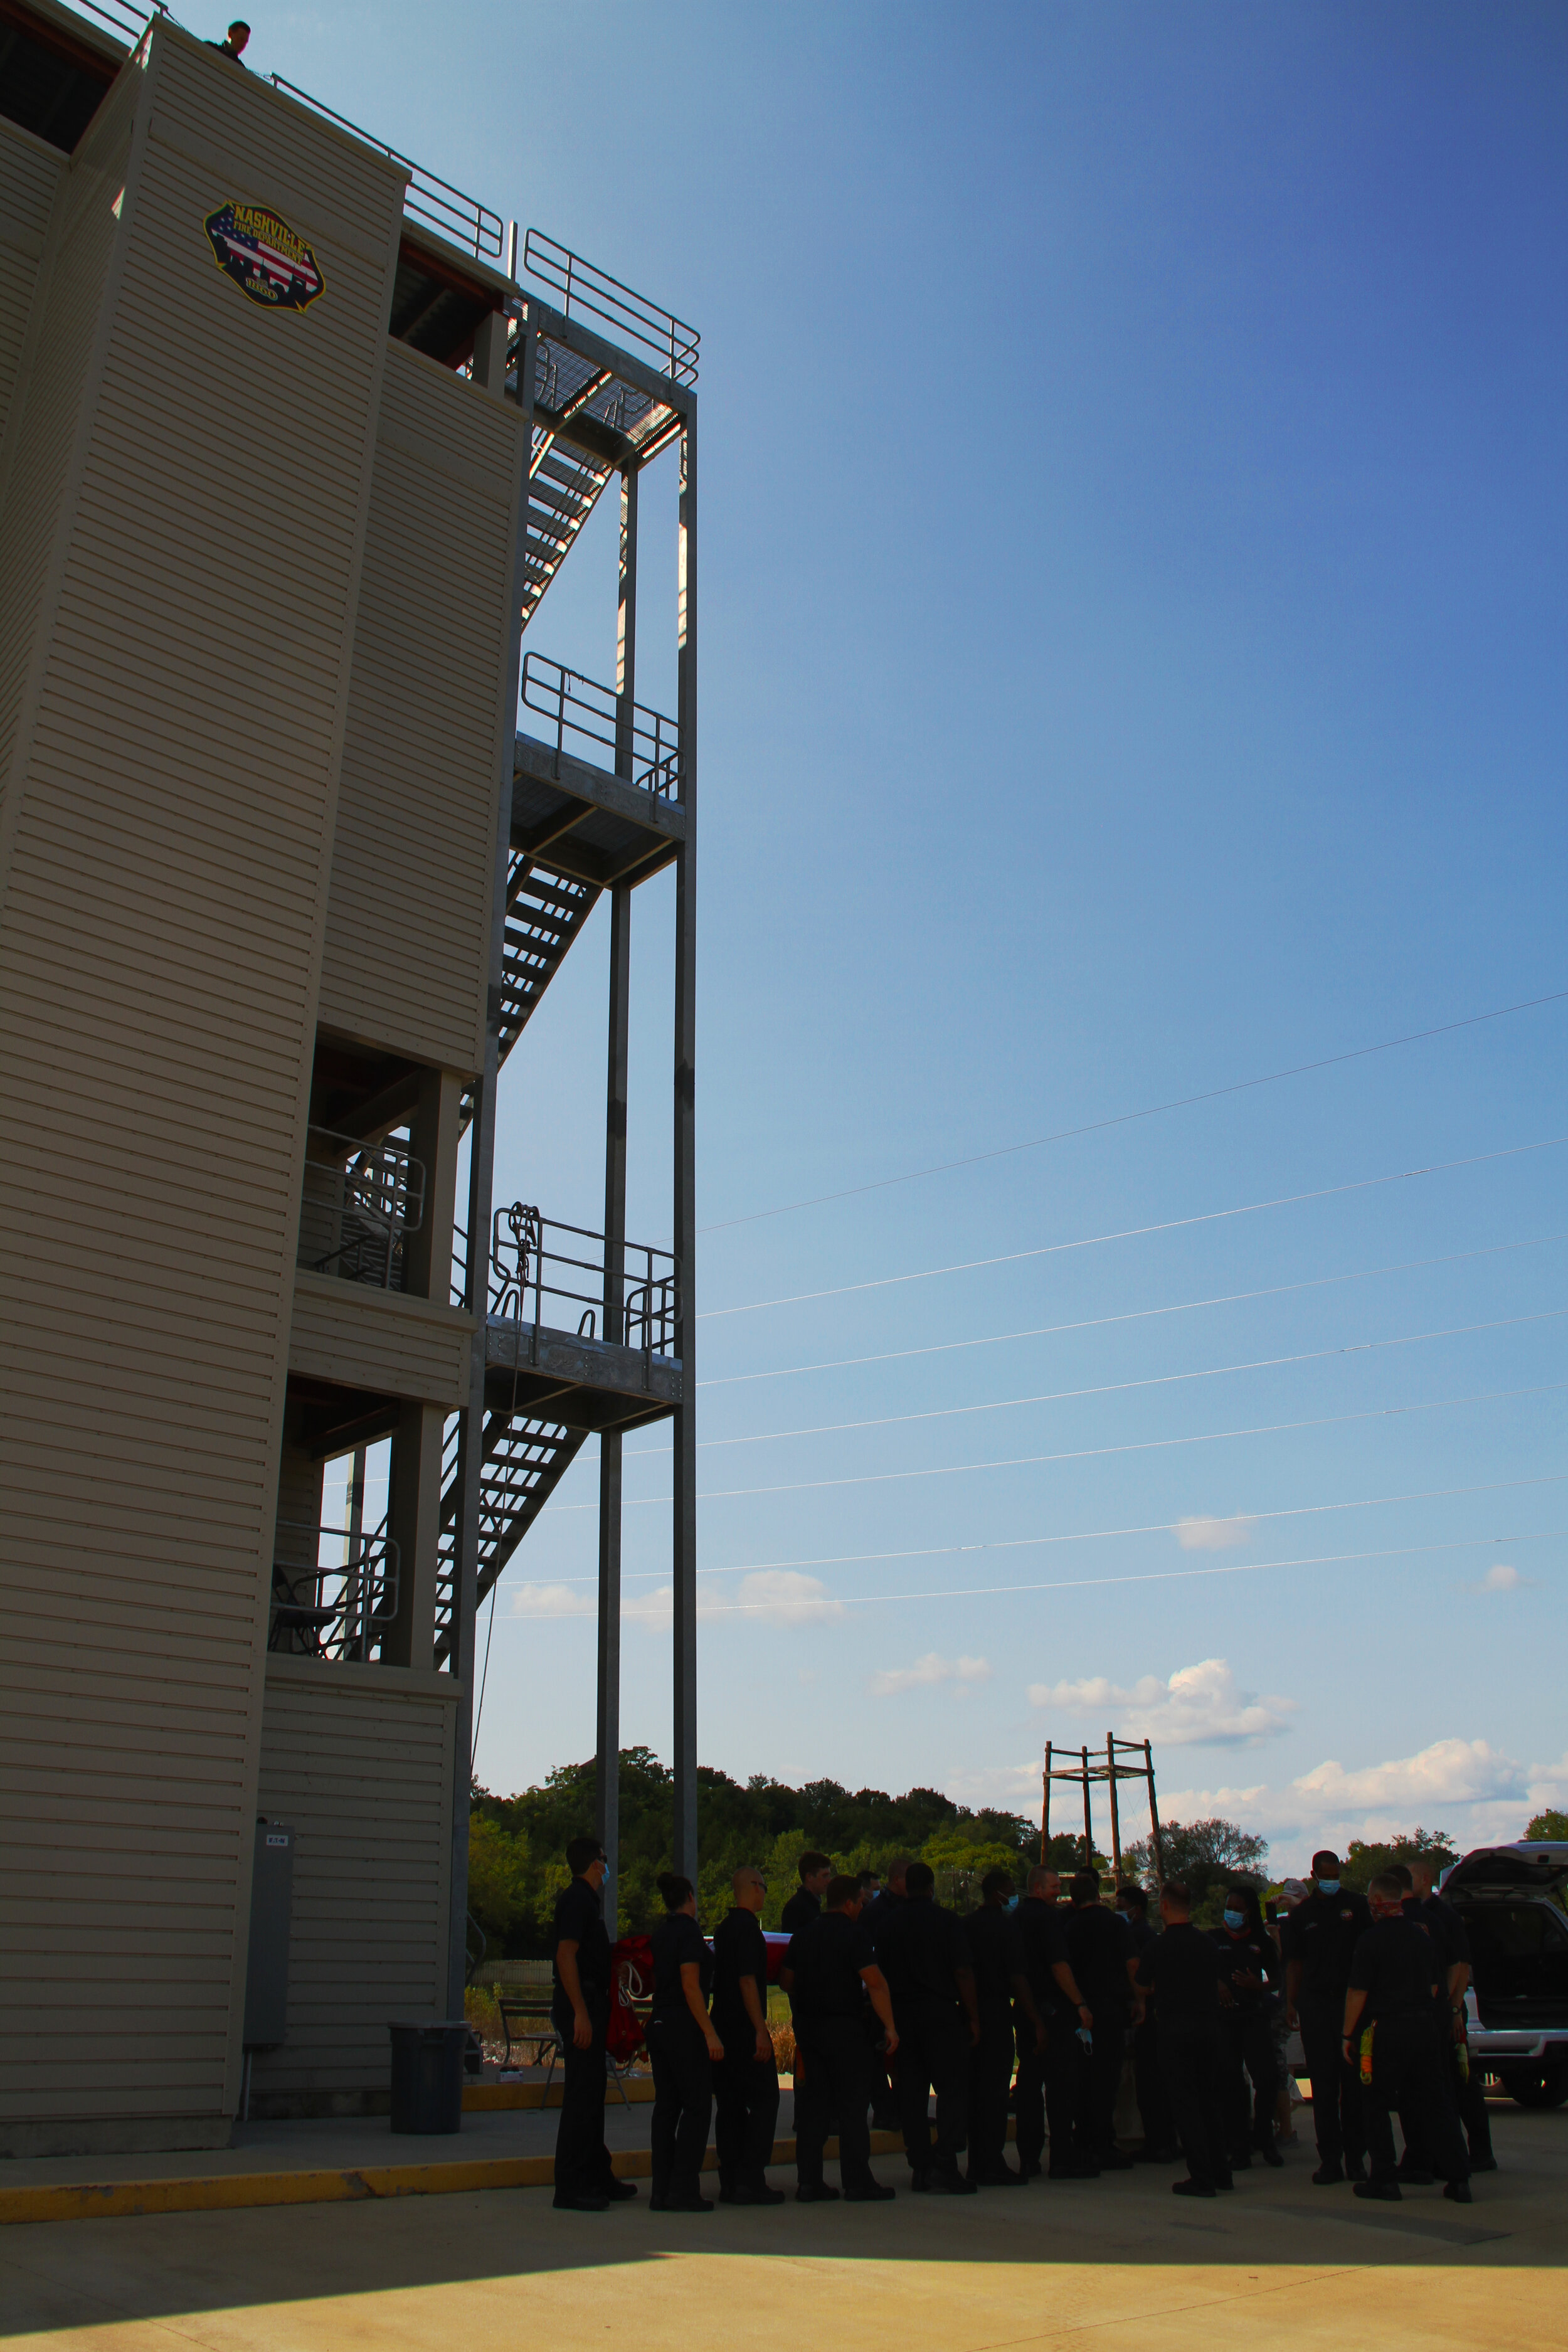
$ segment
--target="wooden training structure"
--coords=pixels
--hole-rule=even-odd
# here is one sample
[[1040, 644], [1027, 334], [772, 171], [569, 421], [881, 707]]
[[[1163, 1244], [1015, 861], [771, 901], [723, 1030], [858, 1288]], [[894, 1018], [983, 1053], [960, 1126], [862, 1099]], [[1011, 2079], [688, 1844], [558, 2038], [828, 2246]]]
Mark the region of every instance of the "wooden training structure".
[[[1147, 1786], [1156, 1884], [1163, 1889], [1164, 1879], [1163, 1848], [1151, 1742], [1121, 1739], [1108, 1734], [1103, 1762], [1085, 1746], [1079, 1750], [1061, 1749], [1047, 1741], [1045, 1751], [1040, 1853], [1042, 1864], [1048, 1857], [1051, 1788], [1053, 1780], [1082, 1788], [1085, 1867], [1092, 1867], [1094, 1850], [1090, 1791], [1093, 1784], [1105, 1784], [1109, 1790], [1113, 1870], [1118, 1883], [1122, 1875], [1118, 1782], [1128, 1780], [1144, 1780]], [[1070, 1763], [1053, 1760], [1065, 1756], [1077, 1759]]]

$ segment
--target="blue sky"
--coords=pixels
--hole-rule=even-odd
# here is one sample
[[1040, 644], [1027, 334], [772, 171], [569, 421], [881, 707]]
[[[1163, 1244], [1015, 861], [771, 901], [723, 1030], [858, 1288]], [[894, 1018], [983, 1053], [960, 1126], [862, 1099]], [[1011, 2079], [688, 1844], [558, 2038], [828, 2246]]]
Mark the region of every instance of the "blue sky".
[[[1151, 1731], [1166, 1811], [1232, 1812], [1298, 1864], [1320, 1837], [1419, 1822], [1472, 1840], [1568, 1798], [1556, 1641], [1568, 1504], [1563, 1456], [1568, 1003], [1557, 1002], [1212, 1101], [871, 1192], [856, 1189], [1568, 989], [1562, 926], [1567, 23], [1552, 6], [791, 6], [414, 7], [279, 10], [251, 53], [522, 223], [536, 223], [702, 329], [700, 1178], [702, 1755], [723, 1768], [1037, 1804], [1039, 1747]], [[500, 1587], [479, 1767], [501, 1790], [592, 1750], [595, 1470], [585, 1455]], [[507, 1068], [499, 1188], [595, 1223], [605, 942], [594, 929]], [[653, 883], [636, 908], [632, 1233], [665, 1239], [669, 888]], [[628, 1509], [625, 1734], [668, 1752], [668, 1515], [651, 1499]], [[612, 530], [589, 531], [529, 640], [600, 677], [613, 675]], [[643, 694], [669, 708], [672, 484], [649, 478]], [[650, 1432], [628, 1454], [628, 1493], [668, 1495], [668, 1455]]]

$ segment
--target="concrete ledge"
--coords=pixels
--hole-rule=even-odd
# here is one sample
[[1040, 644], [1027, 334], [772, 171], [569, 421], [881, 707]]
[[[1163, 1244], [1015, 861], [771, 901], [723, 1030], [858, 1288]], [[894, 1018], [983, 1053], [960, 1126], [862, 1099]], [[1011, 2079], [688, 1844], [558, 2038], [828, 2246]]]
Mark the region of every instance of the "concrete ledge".
[[[559, 2108], [563, 2098], [563, 2085], [559, 2071], [552, 2083], [497, 2081], [466, 2084], [461, 2103], [466, 2113]], [[625, 2085], [627, 2103], [633, 2105], [652, 2104], [656, 2088], [649, 2075], [628, 2078]], [[606, 2094], [606, 2107], [613, 2112], [620, 2104], [619, 2094], [612, 2089]]]
[[[122, 2182], [53, 2184], [0, 2190], [0, 2224], [134, 2217], [174, 2212], [371, 2200], [554, 2185], [552, 2157], [523, 2157], [370, 2166], [341, 2170], [324, 2168]], [[647, 2149], [618, 2150], [612, 2158], [616, 2177], [636, 2179], [649, 2177], [652, 2158]], [[901, 2154], [902, 2138], [892, 2132], [872, 2132], [873, 2155]], [[774, 2141], [772, 2163], [793, 2167], [797, 2145], [794, 2137]], [[717, 2153], [708, 2148], [703, 2171], [717, 2169]], [[838, 2153], [835, 2138], [825, 2151], [831, 2161]]]

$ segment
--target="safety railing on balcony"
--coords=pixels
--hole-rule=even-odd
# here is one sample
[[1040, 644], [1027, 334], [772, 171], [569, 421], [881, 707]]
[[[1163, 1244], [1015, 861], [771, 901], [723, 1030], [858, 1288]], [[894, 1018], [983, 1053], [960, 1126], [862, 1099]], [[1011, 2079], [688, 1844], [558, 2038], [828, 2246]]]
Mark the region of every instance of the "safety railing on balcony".
[[368, 1535], [354, 1528], [331, 1528], [279, 1519], [275, 1539], [268, 1649], [329, 1660], [366, 1662], [376, 1657], [398, 1607], [400, 1549], [383, 1527]]
[[[541, 1327], [574, 1328], [579, 1338], [598, 1338], [606, 1293], [605, 1235], [542, 1217], [537, 1208], [519, 1202], [496, 1211], [492, 1219], [490, 1316], [532, 1326], [531, 1349], [536, 1359]], [[648, 1357], [670, 1353], [680, 1315], [679, 1261], [668, 1252], [629, 1242], [623, 1244], [619, 1282], [611, 1286], [611, 1297], [618, 1307], [624, 1345]]]
[[697, 382], [700, 336], [697, 331], [537, 229], [528, 229], [524, 244], [523, 268], [527, 274], [561, 299], [562, 312], [568, 318], [585, 314], [602, 320], [655, 357], [660, 371], [679, 384]]
[[503, 226], [498, 215], [275, 72], [269, 79], [274, 86], [408, 170], [410, 176], [405, 197], [405, 215], [426, 223], [448, 242], [482, 259], [500, 260], [503, 251]]
[[141, 0], [71, 0], [71, 5], [107, 26], [120, 38], [126, 40], [133, 49], [149, 26], [168, 13], [163, 0], [152, 0], [152, 5], [141, 5]]
[[[617, 751], [619, 701], [615, 690], [535, 652], [524, 656], [521, 695], [523, 706], [553, 722], [557, 764], [568, 736], [609, 750], [613, 760]], [[630, 711], [631, 782], [638, 788], [664, 798], [680, 798], [681, 774], [680, 734], [678, 722], [646, 706], [633, 702]]]
[[312, 1126], [309, 1130], [296, 1263], [304, 1268], [393, 1291], [405, 1287], [405, 1236], [418, 1230], [423, 1218], [426, 1169], [403, 1144], [393, 1141], [372, 1145]]

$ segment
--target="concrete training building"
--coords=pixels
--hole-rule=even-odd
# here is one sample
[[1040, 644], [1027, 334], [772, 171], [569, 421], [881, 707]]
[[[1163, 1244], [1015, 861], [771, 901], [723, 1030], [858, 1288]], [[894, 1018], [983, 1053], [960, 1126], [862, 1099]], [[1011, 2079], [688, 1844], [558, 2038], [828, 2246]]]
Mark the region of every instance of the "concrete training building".
[[[527, 236], [308, 99], [121, 0], [80, 15], [39, 0], [0, 0], [0, 1034], [5, 1255], [0, 1351], [5, 2017], [0, 2149], [26, 2153], [221, 2144], [240, 2098], [254, 1853], [289, 1832], [293, 1880], [285, 2038], [253, 2055], [257, 2112], [347, 2112], [385, 2101], [388, 2020], [461, 2015], [475, 1611], [586, 1436], [601, 1436], [599, 1757], [617, 1754], [621, 1432], [673, 1419], [677, 1866], [695, 1867], [692, 1052], [695, 968], [695, 334], [535, 231]], [[490, 1198], [498, 1074], [602, 894], [610, 914], [605, 1225], [589, 1234]], [[625, 1230], [628, 957], [633, 888], [674, 866], [676, 997], [671, 1010], [672, 1248], [632, 1248]], [[548, 585], [612, 482], [622, 519], [615, 683], [600, 687], [521, 645]], [[675, 718], [636, 702], [638, 478], [665, 450], [680, 468]], [[386, 1517], [363, 1514], [366, 1450], [391, 1442]], [[352, 1463], [346, 1525], [323, 1527], [324, 1465]], [[601, 1828], [614, 1853], [616, 1782], [601, 1771]]]

